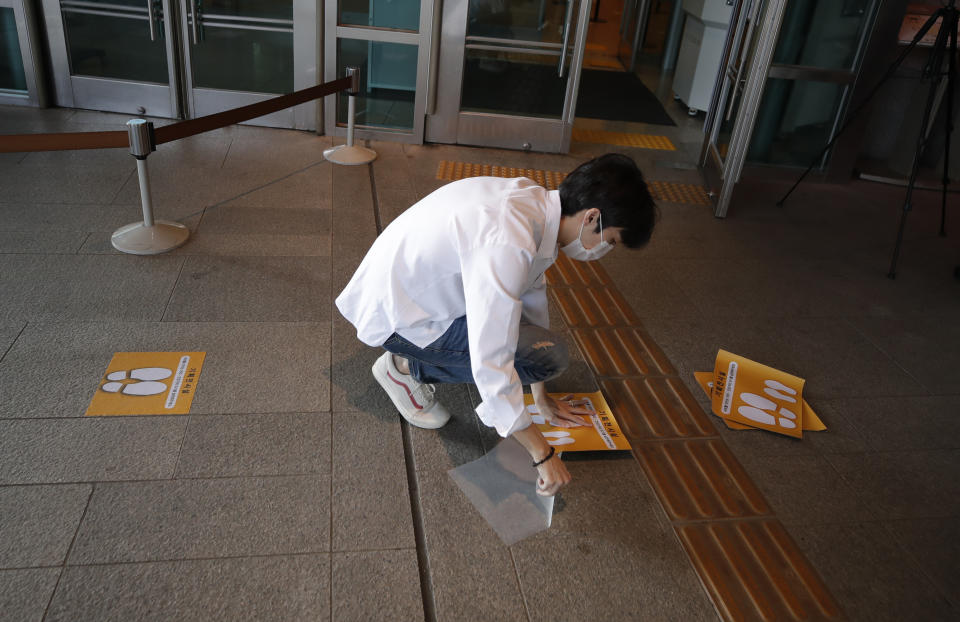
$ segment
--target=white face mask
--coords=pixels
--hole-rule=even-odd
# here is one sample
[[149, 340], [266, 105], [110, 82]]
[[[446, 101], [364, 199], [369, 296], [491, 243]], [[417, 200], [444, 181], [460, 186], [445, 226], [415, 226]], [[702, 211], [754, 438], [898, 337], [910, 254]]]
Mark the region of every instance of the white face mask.
[[581, 224], [580, 231], [577, 239], [560, 249], [565, 254], [572, 259], [582, 261], [591, 261], [599, 259], [612, 249], [613, 245], [603, 239], [602, 218], [602, 214], [599, 218], [601, 242], [590, 249], [585, 248], [582, 243], [581, 238], [585, 223], [585, 219]]

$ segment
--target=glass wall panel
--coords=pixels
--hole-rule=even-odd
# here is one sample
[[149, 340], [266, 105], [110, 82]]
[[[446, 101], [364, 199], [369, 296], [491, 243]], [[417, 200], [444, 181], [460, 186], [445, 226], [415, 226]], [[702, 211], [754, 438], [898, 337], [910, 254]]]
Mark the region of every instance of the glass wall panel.
[[282, 94], [294, 91], [293, 32], [246, 30], [223, 27], [203, 26], [203, 41], [191, 48], [194, 87], [262, 93]]
[[[337, 66], [337, 75], [343, 77], [346, 66], [355, 66], [361, 68], [361, 81], [360, 92], [356, 98], [356, 113], [355, 124], [360, 125], [395, 129], [412, 130], [414, 123], [414, 104], [416, 87], [418, 47], [413, 45], [346, 39], [340, 39], [338, 43]], [[346, 124], [348, 105], [346, 93], [338, 93], [337, 124]]]
[[339, 23], [343, 25], [365, 26], [413, 31], [418, 31], [420, 16], [420, 0], [341, 0], [339, 6]]
[[461, 111], [488, 112], [558, 119], [562, 114], [567, 79], [558, 77], [558, 56], [517, 53], [513, 52], [466, 49], [461, 100]]
[[201, 5], [203, 14], [206, 19], [217, 16], [235, 16], [250, 19], [269, 19], [292, 20], [293, 10], [292, 0], [202, 0]]
[[470, 0], [469, 4], [466, 36], [471, 37], [478, 36], [527, 41], [558, 43], [562, 42], [564, 22], [567, 8], [567, 2], [555, 2], [551, 0]]
[[826, 82], [770, 78], [767, 82], [759, 110], [746, 161], [754, 163], [807, 167], [830, 140], [830, 135], [847, 85]]
[[[128, 16], [95, 15], [72, 10], [66, 7], [62, 9], [65, 26], [68, 52], [70, 59], [71, 74], [165, 84], [169, 83], [165, 39], [160, 36], [151, 42], [144, 0], [113, 0], [108, 4], [128, 6], [142, 12], [142, 16], [132, 13]], [[103, 11], [112, 12], [109, 7], [104, 7]]]
[[853, 70], [864, 28], [871, 24], [875, 0], [791, 0], [787, 5], [773, 60], [774, 64], [800, 65], [828, 69]]
[[14, 10], [10, 7], [0, 7], [0, 89], [27, 93], [27, 87]]

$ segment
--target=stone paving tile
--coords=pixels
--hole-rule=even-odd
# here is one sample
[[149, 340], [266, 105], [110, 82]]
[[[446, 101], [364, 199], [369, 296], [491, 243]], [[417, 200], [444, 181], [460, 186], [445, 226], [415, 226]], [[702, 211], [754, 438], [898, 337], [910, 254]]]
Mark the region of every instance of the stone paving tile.
[[89, 499], [92, 486], [87, 485], [59, 485], [55, 486], [0, 486], [0, 515], [3, 519], [0, 523], [0, 568], [16, 568], [59, 565], [63, 563]]
[[297, 621], [322, 621], [330, 619], [330, 563], [328, 554], [258, 557], [68, 567], [64, 573], [45, 620], [60, 621], [89, 620], [124, 622], [132, 620], [153, 621], [179, 620], [194, 621], [274, 620], [278, 622]]
[[332, 618], [336, 620], [355, 620], [359, 622], [374, 620], [421, 620], [424, 616], [418, 569], [417, 552], [413, 549], [333, 553], [331, 563], [331, 598]]
[[329, 413], [306, 413], [301, 414], [202, 415], [191, 416], [179, 455], [176, 472], [177, 478], [290, 475], [330, 475], [331, 420]]
[[816, 448], [823, 453], [854, 453], [868, 451], [897, 451], [957, 448], [960, 444], [960, 423], [956, 415], [960, 410], [960, 396], [922, 396], [918, 397], [895, 397], [857, 398], [816, 401], [818, 415], [831, 422], [831, 434], [805, 433], [804, 442], [811, 440]]
[[[523, 595], [519, 589], [514, 563], [509, 549], [501, 546], [482, 546], [463, 549], [450, 548], [430, 551], [430, 568], [436, 616], [437, 620], [452, 620], [468, 622], [485, 622], [489, 620], [508, 622], [529, 622]], [[464, 554], [464, 550], [469, 550], [469, 561]]]
[[956, 580], [960, 573], [960, 517], [944, 519], [906, 520], [883, 522], [886, 529], [893, 534], [903, 550], [907, 551], [958, 612], [960, 612], [960, 586]]
[[47, 607], [60, 575], [61, 568], [36, 568], [19, 570], [0, 570], [0, 609], [6, 619], [22, 621], [42, 621]]
[[770, 504], [776, 516], [784, 525], [803, 524], [852, 523], [877, 519], [869, 497], [843, 480], [827, 460], [820, 456], [810, 455], [755, 456], [741, 453], [740, 459]]
[[[486, 428], [477, 416], [466, 385], [458, 384], [437, 385], [437, 399], [451, 412], [451, 419], [444, 427], [434, 430], [428, 430], [411, 427], [409, 431], [411, 448], [414, 456], [414, 465], [417, 473], [444, 473], [448, 470], [482, 457], [483, 453], [479, 428]], [[396, 413], [392, 407], [390, 412]]]
[[[601, 528], [596, 535], [560, 536], [537, 543], [531, 540], [519, 543], [512, 548], [531, 621], [545, 621], [565, 619], [622, 620], [716, 620], [716, 614], [670, 529], [649, 540], [644, 550], [625, 546], [617, 537], [604, 535]], [[666, 546], [658, 540], [669, 542]]]
[[[78, 168], [83, 169], [120, 170], [129, 171], [131, 166], [136, 167], [135, 160], [126, 146], [122, 148], [112, 148], [58, 151], [36, 152], [28, 153], [19, 163], [24, 166], [43, 166], [70, 169]], [[111, 129], [125, 130], [122, 124]], [[150, 158], [150, 164], [154, 164], [154, 158]]]
[[[178, 205], [194, 211], [202, 208], [232, 201], [275, 180], [277, 175], [268, 171], [247, 171], [242, 175], [220, 168], [220, 162], [205, 166], [199, 166], [178, 162], [172, 162], [165, 166], [154, 166], [150, 168], [150, 183], [154, 211], [160, 217], [165, 217]], [[140, 200], [140, 191], [137, 176], [133, 175], [116, 195], [112, 203], [137, 204]]]
[[[262, 256], [330, 257], [330, 241], [328, 235], [247, 234], [235, 233], [229, 234], [191, 233], [187, 243], [171, 251], [169, 255]], [[79, 252], [86, 254], [120, 254], [111, 244], [111, 233], [96, 232], [89, 235]], [[200, 218], [198, 214], [191, 222], [185, 221], [181, 223], [190, 228], [196, 228]]]
[[314, 161], [295, 168], [289, 167], [285, 170], [279, 171], [276, 179], [268, 181], [264, 187], [251, 191], [227, 202], [225, 206], [242, 206], [265, 207], [284, 209], [329, 209], [332, 183], [332, 164], [324, 161], [315, 164]]
[[442, 472], [419, 473], [418, 480], [432, 587], [438, 620], [528, 620], [512, 557], [510, 553], [448, 475]]
[[316, 321], [329, 320], [330, 308], [317, 302], [329, 298], [329, 262], [323, 258], [305, 257], [206, 257], [195, 256], [187, 258], [163, 318], [167, 322], [188, 321], [251, 321], [255, 322], [284, 321]]
[[332, 551], [351, 551], [377, 549], [411, 548], [416, 545], [411, 517], [410, 500], [399, 420], [376, 414], [355, 412], [333, 414], [332, 501]]
[[248, 171], [268, 171], [274, 174], [285, 171], [295, 171], [315, 163], [323, 163], [319, 165], [330, 169], [332, 164], [324, 160], [323, 151], [331, 146], [332, 140], [330, 136], [318, 136], [314, 133], [294, 130], [268, 130], [266, 131], [237, 133], [234, 137], [229, 151], [223, 161], [223, 168], [236, 174]]
[[386, 351], [365, 345], [357, 339], [355, 328], [334, 309], [332, 324], [332, 351], [335, 355], [330, 368], [330, 374], [332, 411], [360, 411], [387, 415], [396, 412], [391, 400], [379, 385], [373, 376], [371, 370], [373, 363]]
[[186, 416], [157, 416], [151, 417], [108, 418], [88, 417], [78, 419], [0, 420], [0, 484], [49, 483], [168, 478], [172, 477], [187, 425]]
[[960, 483], [955, 476], [960, 468], [960, 449], [915, 451], [877, 452], [854, 454], [833, 454], [825, 456], [845, 481], [858, 490], [869, 500], [878, 517], [886, 519], [952, 517], [960, 516]]
[[[0, 185], [4, 190], [4, 200], [8, 202], [68, 203], [108, 203], [113, 202], [124, 186], [132, 188], [136, 193], [131, 197], [133, 202], [139, 202], [139, 194], [135, 171], [136, 166], [132, 158], [123, 168], [63, 168], [59, 166], [6, 166], [0, 169]], [[128, 183], [131, 176], [135, 179], [132, 186]], [[121, 202], [130, 204], [131, 200]]]
[[5, 254], [76, 254], [87, 237], [88, 233], [60, 230], [39, 232], [13, 231], [0, 231], [0, 253]]
[[626, 251], [618, 251], [616, 258], [609, 254], [603, 259], [603, 265], [630, 306], [641, 320], [651, 317], [660, 317], [673, 319], [687, 317], [700, 317], [701, 313], [689, 295], [680, 289], [672, 277], [668, 268], [668, 262], [648, 257], [641, 251], [630, 254]]
[[[930, 317], [912, 317], [908, 318], [888, 319], [863, 318], [855, 321], [855, 328], [894, 360], [932, 394], [940, 395], [951, 394], [956, 395], [960, 390], [960, 345], [960, 324], [954, 321], [943, 321]], [[930, 352], [937, 352], [937, 356], [930, 356]]]
[[[131, 204], [89, 204], [65, 203], [0, 202], [0, 230], [46, 232], [57, 230], [81, 232], [98, 232], [111, 233], [120, 227], [132, 222], [142, 221], [142, 209], [138, 195]], [[159, 218], [176, 220], [191, 226], [188, 216], [197, 210], [188, 208], [176, 207], [154, 215]]]
[[[0, 386], [0, 417], [82, 417], [114, 352], [205, 351], [206, 359], [192, 408], [193, 414], [219, 414], [273, 412], [322, 412], [330, 410], [328, 374], [330, 337], [328, 325], [323, 323], [74, 323], [30, 324], [0, 363], [0, 374], [5, 380]], [[37, 383], [36, 378], [55, 378], [57, 383]]]
[[840, 603], [851, 620], [899, 621], [908, 619], [937, 620], [956, 619], [957, 612], [896, 542], [880, 523], [832, 524], [791, 527], [790, 533]]
[[330, 540], [330, 479], [326, 476], [287, 477], [208, 479], [98, 484], [68, 559], [68, 565], [200, 558], [328, 552]]
[[330, 236], [331, 220], [329, 210], [297, 207], [267, 207], [237, 206], [228, 204], [211, 207], [205, 210], [197, 232], [203, 234], [285, 235], [299, 235]]
[[6, 353], [16, 340], [25, 327], [25, 323], [16, 323], [4, 322], [0, 324], [0, 362]]
[[0, 300], [0, 316], [10, 319], [21, 318], [33, 321], [79, 320], [92, 321], [119, 320], [154, 320], [159, 319], [184, 259], [173, 257], [27, 255], [0, 255], [0, 289], [6, 293]]

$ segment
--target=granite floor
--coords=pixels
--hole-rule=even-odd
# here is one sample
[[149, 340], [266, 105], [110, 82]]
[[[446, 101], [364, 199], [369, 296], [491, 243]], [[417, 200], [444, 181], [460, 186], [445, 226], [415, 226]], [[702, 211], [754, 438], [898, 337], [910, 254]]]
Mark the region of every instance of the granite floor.
[[[478, 457], [497, 440], [471, 412], [479, 398], [469, 386], [443, 386], [438, 394], [455, 416], [447, 427], [432, 432], [404, 426], [368, 372], [378, 352], [359, 343], [332, 303], [379, 231], [413, 202], [441, 185], [436, 166], [446, 160], [562, 171], [610, 149], [631, 154], [651, 180], [698, 184], [699, 123], [660, 92], [678, 127], [583, 122], [583, 127], [667, 135], [679, 149], [671, 152], [576, 142], [568, 155], [550, 155], [450, 146], [371, 143], [380, 156], [370, 167], [335, 167], [321, 158], [334, 139], [293, 131], [236, 126], [163, 146], [149, 159], [157, 217], [181, 221], [193, 231], [189, 244], [168, 254], [146, 258], [119, 254], [108, 243], [112, 230], [140, 218], [134, 160], [123, 150], [0, 155], [0, 618], [14, 620], [712, 620], [719, 615], [638, 462], [631, 456], [569, 462], [575, 481], [562, 495], [551, 530], [504, 547], [445, 472]], [[716, 419], [717, 435], [732, 450], [851, 620], [958, 619], [960, 610], [960, 284], [952, 274], [960, 259], [960, 203], [953, 194], [947, 238], [938, 237], [938, 197], [922, 192], [910, 217], [897, 280], [885, 278], [903, 191], [886, 185], [805, 183], [784, 209], [774, 205], [785, 184], [748, 178], [741, 186], [728, 219], [718, 221], [706, 207], [664, 201], [654, 241], [644, 251], [617, 250], [602, 261], [617, 287], [700, 401], [691, 372], [710, 369], [720, 347], [807, 378], [806, 396], [830, 429], [796, 440], [757, 431], [729, 431]], [[190, 415], [182, 416], [83, 417], [114, 351], [206, 351], [206, 361]], [[88, 111], [0, 108], [0, 133], [121, 129], [125, 117]], [[555, 390], [596, 386], [577, 360]]]

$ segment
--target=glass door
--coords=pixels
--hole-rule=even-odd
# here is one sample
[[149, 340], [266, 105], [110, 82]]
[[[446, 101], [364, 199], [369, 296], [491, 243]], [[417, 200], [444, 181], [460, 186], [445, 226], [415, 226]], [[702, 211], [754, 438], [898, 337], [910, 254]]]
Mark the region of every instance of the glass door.
[[[254, 103], [317, 84], [316, 46], [318, 39], [316, 3], [302, 0], [179, 0], [185, 64], [185, 101], [189, 117], [202, 116]], [[317, 104], [309, 103], [252, 120], [257, 125], [315, 130]]]
[[726, 216], [733, 189], [741, 174], [765, 81], [787, 0], [739, 0], [734, 7], [723, 58], [712, 102], [704, 128], [705, 137], [701, 157], [701, 165], [708, 188], [715, 202], [715, 215], [722, 218]]
[[550, 152], [567, 152], [569, 146], [591, 5], [590, 0], [555, 2], [551, 0], [444, 0], [443, 25], [435, 105], [427, 120], [427, 139], [432, 141]]
[[176, 90], [177, 74], [174, 52], [177, 37], [170, 18], [173, 12], [170, 0], [43, 0], [44, 12], [54, 71], [56, 103], [61, 106], [93, 109], [163, 117], [179, 117], [181, 110]]
[[[629, 72], [635, 71], [637, 58], [645, 37], [647, 22], [650, 10], [650, 0], [625, 0], [621, 19], [620, 32], [620, 41], [618, 47], [618, 57]], [[677, 3], [682, 0], [673, 0]]]
[[[316, 84], [317, 75], [315, 57], [317, 37], [316, 3], [305, 0], [43, 0], [55, 79], [57, 105], [169, 118], [192, 118], [256, 102]], [[256, 124], [309, 129], [316, 128], [316, 104], [307, 104], [252, 121]]]
[[[782, 0], [744, 0], [736, 6], [725, 56], [707, 123], [702, 165], [710, 188], [717, 200], [716, 216], [726, 216], [733, 187], [739, 179], [744, 164], [805, 168], [827, 145], [838, 129], [850, 96], [876, 15], [878, 0], [813, 0], [786, 3]], [[830, 157], [828, 152], [819, 164], [825, 168]]]

